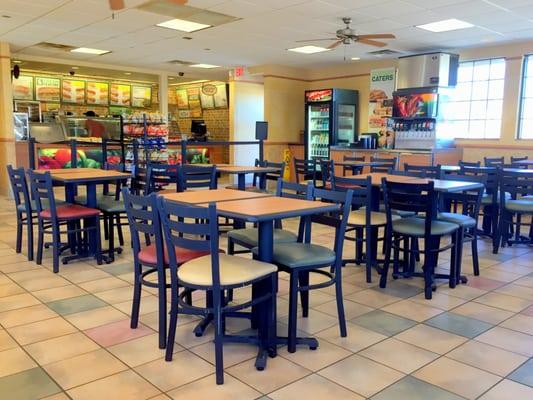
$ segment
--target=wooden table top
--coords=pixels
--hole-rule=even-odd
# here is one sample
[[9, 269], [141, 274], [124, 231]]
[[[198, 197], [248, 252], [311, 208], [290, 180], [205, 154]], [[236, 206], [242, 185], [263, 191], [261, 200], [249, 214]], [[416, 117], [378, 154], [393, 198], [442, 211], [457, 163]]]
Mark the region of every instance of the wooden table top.
[[340, 161], [338, 162], [334, 162], [334, 164], [339, 166], [356, 167], [368, 167], [377, 166], [375, 167], [389, 165], [390, 163], [374, 161], [363, 162], [361, 161]]
[[382, 178], [386, 178], [389, 181], [403, 183], [411, 182], [417, 178], [409, 176], [398, 175], [394, 175], [385, 173], [366, 173], [368, 174], [363, 174], [351, 176], [347, 176], [344, 178], [359, 179], [366, 179], [369, 175], [371, 178], [371, 184], [374, 186], [380, 186], [382, 182]]
[[69, 174], [60, 170], [62, 172], [54, 172], [54, 170], [49, 170], [53, 180], [67, 183], [72, 182], [83, 182], [115, 180], [119, 179], [122, 180], [132, 177], [130, 173], [125, 173], [113, 170], [106, 170], [90, 168], [81, 168], [79, 169], [71, 169]]
[[234, 174], [257, 173], [270, 173], [279, 172], [280, 168], [270, 167], [266, 167], [244, 166], [231, 165], [225, 166], [221, 166], [217, 165], [217, 171], [220, 172], [230, 174]]
[[167, 192], [160, 195], [167, 200], [183, 203], [192, 204], [199, 204], [204, 203], [232, 201], [246, 199], [252, 199], [273, 196], [268, 193], [260, 193], [248, 191], [225, 189], [217, 189], [215, 190], [192, 190], [178, 193], [174, 192]]
[[93, 168], [64, 168], [60, 169], [37, 169], [33, 171], [36, 173], [42, 173], [49, 172], [53, 175], [60, 174], [70, 174], [85, 173], [98, 171], [102, 171], [101, 169]]
[[525, 159], [527, 160], [522, 160], [513, 162], [513, 164], [518, 164], [525, 165], [530, 166], [528, 165], [533, 165], [533, 159]]
[[217, 204], [217, 212], [221, 215], [245, 220], [253, 222], [258, 221], [318, 214], [338, 210], [339, 206], [337, 204], [280, 197], [274, 196], [251, 199], [230, 201], [222, 202]]
[[352, 177], [346, 177], [356, 179], [358, 178], [363, 179], [370, 175], [373, 187], [381, 185], [382, 178], [386, 178], [388, 181], [402, 183], [426, 183], [430, 181], [434, 181], [434, 190], [440, 192], [456, 192], [476, 189], [484, 186], [483, 184], [476, 182], [469, 182], [449, 180], [422, 178], [400, 175], [395, 175], [383, 173], [371, 173], [367, 174], [356, 175]]

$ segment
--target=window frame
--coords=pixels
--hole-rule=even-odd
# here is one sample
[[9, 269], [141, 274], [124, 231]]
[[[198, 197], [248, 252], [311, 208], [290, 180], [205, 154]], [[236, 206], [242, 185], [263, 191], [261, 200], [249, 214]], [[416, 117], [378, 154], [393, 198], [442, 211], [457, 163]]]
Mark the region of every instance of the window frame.
[[515, 140], [533, 140], [533, 136], [528, 138], [521, 137], [522, 131], [522, 126], [523, 104], [525, 99], [524, 95], [527, 77], [526, 74], [527, 63], [529, 58], [533, 59], [533, 53], [528, 53], [523, 55], [520, 77], [520, 87], [518, 99], [517, 122]]
[[[475, 63], [478, 62], [497, 60], [503, 60], [505, 67], [505, 72], [503, 78], [503, 82], [504, 86], [501, 100], [502, 102], [502, 109], [500, 118], [497, 120], [485, 118], [483, 121], [491, 120], [492, 121], [500, 121], [499, 133], [498, 137], [454, 137], [454, 140], [492, 140], [494, 141], [501, 140], [502, 136], [503, 114], [503, 110], [505, 90], [507, 66], [507, 58], [504, 56], [497, 56], [495, 57], [489, 57], [469, 59], [460, 61], [458, 67], [459, 69], [462, 63], [472, 63], [472, 67], [474, 67]], [[449, 121], [468, 121], [469, 125], [472, 120], [470, 117], [466, 120], [446, 120]], [[490, 68], [489, 70], [489, 79], [486, 80], [487, 84], [489, 84], [491, 80], [490, 77]], [[471, 97], [468, 101], [469, 105], [474, 101]], [[484, 101], [495, 100], [500, 100], [498, 99], [490, 99], [488, 98]], [[473, 84], [475, 80], [468, 81]], [[470, 98], [472, 95], [472, 90], [470, 93]], [[494, 80], [501, 80], [499, 79], [491, 79]], [[453, 103], [458, 103], [456, 102], [450, 102]], [[457, 89], [455, 87], [453, 90]], [[482, 133], [485, 135], [485, 132]]]

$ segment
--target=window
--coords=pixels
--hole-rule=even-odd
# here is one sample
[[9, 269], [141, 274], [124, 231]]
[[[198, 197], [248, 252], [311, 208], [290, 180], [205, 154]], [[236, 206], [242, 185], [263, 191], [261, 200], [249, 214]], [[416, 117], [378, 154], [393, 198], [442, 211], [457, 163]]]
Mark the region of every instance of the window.
[[[480, 139], [496, 139], [500, 137], [505, 75], [505, 58], [500, 58], [460, 62], [458, 73], [458, 82], [456, 88], [450, 92], [450, 96], [444, 105], [443, 116], [446, 122], [446, 130], [450, 132], [450, 136], [457, 138]], [[531, 116], [533, 123], [533, 109]]]
[[518, 138], [521, 139], [533, 139], [533, 55], [525, 55], [522, 72], [521, 93], [519, 117]]

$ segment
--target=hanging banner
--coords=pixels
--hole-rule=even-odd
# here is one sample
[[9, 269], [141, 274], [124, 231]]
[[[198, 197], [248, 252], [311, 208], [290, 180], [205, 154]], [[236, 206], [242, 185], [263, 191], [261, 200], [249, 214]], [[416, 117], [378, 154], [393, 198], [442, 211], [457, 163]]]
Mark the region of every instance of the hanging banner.
[[395, 90], [396, 84], [396, 67], [389, 67], [391, 68], [375, 69], [371, 70], [370, 75], [369, 111], [368, 132], [379, 133], [380, 137], [385, 137], [388, 118], [392, 117], [392, 112], [393, 106], [392, 95]]

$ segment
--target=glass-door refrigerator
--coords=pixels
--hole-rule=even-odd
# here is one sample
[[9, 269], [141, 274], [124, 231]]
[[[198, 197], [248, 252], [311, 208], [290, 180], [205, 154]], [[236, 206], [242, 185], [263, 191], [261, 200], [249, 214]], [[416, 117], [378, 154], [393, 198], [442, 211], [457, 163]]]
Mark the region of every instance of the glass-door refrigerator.
[[330, 155], [330, 146], [344, 145], [347, 146], [351, 143], [357, 141], [358, 129], [357, 111], [358, 105], [358, 92], [354, 90], [336, 89], [324, 89], [320, 90], [305, 91], [306, 112], [305, 137], [305, 153], [306, 159], [329, 159]]

